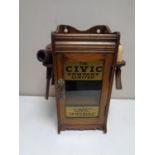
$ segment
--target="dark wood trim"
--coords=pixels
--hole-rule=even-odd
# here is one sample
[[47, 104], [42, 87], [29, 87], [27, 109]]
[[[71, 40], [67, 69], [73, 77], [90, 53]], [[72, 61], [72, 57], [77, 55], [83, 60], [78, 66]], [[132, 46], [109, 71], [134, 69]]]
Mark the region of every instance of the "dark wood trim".
[[112, 76], [109, 87], [108, 97], [106, 107], [105, 113], [104, 124], [104, 128], [105, 134], [107, 131], [107, 123], [109, 108], [110, 104], [111, 92], [112, 94], [113, 81], [115, 69], [114, 65], [115, 66], [116, 63], [117, 65], [117, 59], [118, 49], [120, 42], [120, 33], [118, 32], [116, 32], [118, 39], [116, 43], [116, 48], [114, 57], [113, 61], [112, 70], [112, 75], [110, 76]]

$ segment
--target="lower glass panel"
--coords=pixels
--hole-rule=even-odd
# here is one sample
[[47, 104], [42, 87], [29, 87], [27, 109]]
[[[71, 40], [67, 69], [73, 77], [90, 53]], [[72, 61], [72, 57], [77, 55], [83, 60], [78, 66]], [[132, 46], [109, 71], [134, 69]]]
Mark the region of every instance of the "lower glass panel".
[[64, 74], [65, 80], [65, 113], [66, 117], [79, 118], [87, 118], [98, 117], [99, 115], [99, 107], [101, 92], [102, 85], [103, 67], [103, 62], [65, 62], [65, 66], [64, 70], [65, 70]]
[[99, 104], [100, 98], [100, 90], [79, 90], [81, 91], [77, 90], [79, 91], [66, 91], [66, 98], [65, 102], [67, 106], [90, 106], [88, 105], [92, 106], [95, 106]]

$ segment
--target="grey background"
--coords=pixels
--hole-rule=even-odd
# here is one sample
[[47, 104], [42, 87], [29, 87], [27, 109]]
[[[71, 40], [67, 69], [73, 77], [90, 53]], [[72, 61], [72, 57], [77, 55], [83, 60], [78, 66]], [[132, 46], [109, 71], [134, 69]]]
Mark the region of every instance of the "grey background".
[[38, 49], [44, 48], [46, 44], [50, 43], [50, 35], [51, 31], [55, 30], [57, 25], [62, 24], [68, 24], [74, 26], [79, 29], [84, 30], [88, 29], [92, 26], [102, 24], [108, 25], [112, 31], [121, 31], [121, 42], [124, 48], [124, 58], [128, 64], [122, 69], [122, 76], [123, 90], [115, 90], [115, 82], [112, 94], [112, 98], [135, 98], [135, 71], [134, 38], [134, 0], [20, 0], [20, 39], [19, 68], [20, 74], [19, 87], [20, 95], [44, 95], [45, 89], [45, 76], [46, 70], [36, 58], [36, 53]]

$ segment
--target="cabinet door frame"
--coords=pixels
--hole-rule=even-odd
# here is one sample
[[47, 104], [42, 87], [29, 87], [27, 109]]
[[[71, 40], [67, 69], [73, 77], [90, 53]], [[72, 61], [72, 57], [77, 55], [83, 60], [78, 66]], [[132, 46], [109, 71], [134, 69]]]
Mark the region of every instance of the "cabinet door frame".
[[113, 62], [114, 54], [101, 53], [79, 53], [81, 52], [76, 53], [72, 53], [68, 52], [70, 53], [55, 53], [54, 59], [55, 66], [54, 71], [55, 69], [56, 89], [57, 91], [55, 92], [59, 92], [58, 84], [57, 84], [59, 79], [64, 79], [64, 62], [67, 61], [73, 61], [77, 62], [88, 61], [100, 61], [104, 62], [104, 68], [102, 82], [103, 80], [102, 85], [101, 96], [99, 106], [99, 117], [93, 118], [71, 118], [65, 117], [65, 105], [64, 101], [60, 100], [59, 97], [59, 93], [57, 93], [56, 97], [57, 105], [58, 121], [62, 123], [60, 124], [70, 125], [74, 125], [99, 124], [103, 124], [105, 117], [105, 110], [108, 99], [108, 97], [110, 86], [110, 75], [112, 70], [112, 66]]

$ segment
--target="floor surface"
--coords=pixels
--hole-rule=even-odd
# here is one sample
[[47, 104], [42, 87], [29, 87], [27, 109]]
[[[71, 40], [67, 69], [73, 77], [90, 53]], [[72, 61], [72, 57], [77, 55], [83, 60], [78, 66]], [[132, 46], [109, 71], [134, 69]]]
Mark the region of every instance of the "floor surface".
[[134, 100], [111, 100], [110, 108], [109, 113], [107, 130], [107, 134], [103, 134], [103, 132], [98, 130], [82, 131], [62, 131], [60, 135], [57, 134], [57, 122], [55, 101], [55, 97], [50, 97], [49, 100], [45, 100], [44, 97], [20, 96], [20, 125], [19, 123], [20, 129], [20, 155], [134, 155]]

